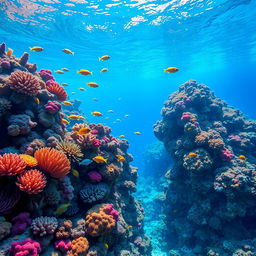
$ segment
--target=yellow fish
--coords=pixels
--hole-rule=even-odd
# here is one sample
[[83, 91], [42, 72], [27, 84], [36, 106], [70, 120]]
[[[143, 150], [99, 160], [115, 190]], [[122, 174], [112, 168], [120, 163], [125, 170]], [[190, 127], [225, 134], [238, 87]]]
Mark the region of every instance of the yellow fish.
[[126, 160], [124, 156], [120, 155], [116, 155], [117, 159], [117, 161], [121, 162], [125, 162]]
[[110, 113], [114, 113], [114, 111], [113, 110], [109, 110], [106, 112]]
[[34, 100], [38, 106], [40, 103], [40, 101], [38, 97], [34, 98]]
[[103, 70], [102, 68], [100, 72], [102, 72], [103, 73], [108, 71], [108, 69], [107, 68], [103, 68]]
[[79, 69], [81, 70], [77, 71], [78, 74], [85, 75], [90, 75], [93, 73], [88, 70], [84, 69]]
[[193, 153], [195, 152], [191, 152], [187, 155], [190, 157], [195, 157], [199, 154]]
[[107, 243], [105, 243], [104, 246], [107, 250], [109, 247]]
[[104, 115], [102, 113], [98, 111], [93, 111], [95, 112], [91, 112], [91, 115], [99, 117]]
[[94, 101], [98, 101], [98, 99], [96, 98], [91, 99]]
[[125, 137], [125, 135], [121, 135], [118, 137], [123, 138]]
[[42, 47], [38, 46], [36, 46], [28, 48], [31, 50], [29, 51], [40, 52], [44, 50]]
[[84, 135], [90, 132], [90, 129], [86, 127], [82, 128], [78, 131], [74, 133], [76, 134], [79, 135]]
[[179, 69], [175, 67], [169, 67], [166, 69], [164, 69], [164, 72], [170, 73], [174, 73], [179, 71]]
[[80, 91], [86, 91], [86, 89], [82, 87], [78, 88]]
[[63, 101], [62, 104], [66, 106], [72, 106], [74, 104], [68, 101]]
[[237, 157], [241, 160], [245, 161], [247, 159], [244, 155], [240, 155]]
[[134, 134], [139, 135], [141, 135], [141, 132], [134, 132]]
[[110, 59], [110, 56], [108, 55], [104, 55], [104, 56], [97, 58], [101, 61], [104, 61]]
[[62, 68], [62, 70], [66, 72], [70, 70], [67, 68]]
[[61, 119], [61, 122], [64, 124], [70, 124], [70, 122], [69, 121], [65, 119]]
[[197, 121], [197, 119], [196, 118], [192, 118], [189, 120], [193, 121]]
[[54, 73], [60, 74], [64, 74], [64, 71], [60, 70], [57, 70], [53, 72], [56, 72]]
[[69, 203], [67, 204], [63, 204], [58, 207], [54, 213], [58, 215], [60, 215], [67, 211], [68, 207], [72, 204]]
[[128, 228], [132, 228], [133, 226], [132, 225], [128, 225]]
[[77, 178], [79, 178], [79, 172], [77, 170], [73, 169], [72, 172], [73, 175]]
[[89, 87], [96, 88], [100, 86], [96, 83], [94, 82], [89, 82], [87, 84]]
[[72, 120], [84, 120], [85, 118], [79, 115], [69, 115], [68, 118]]
[[10, 48], [9, 47], [6, 53], [6, 55], [10, 58], [12, 56], [13, 52], [14, 51]]
[[107, 163], [107, 159], [99, 155], [97, 156], [96, 156], [93, 158], [91, 159], [97, 163]]
[[73, 53], [70, 49], [64, 48], [66, 49], [62, 49], [62, 50], [64, 53], [74, 55], [74, 51]]
[[68, 83], [61, 83], [62, 86], [68, 86]]

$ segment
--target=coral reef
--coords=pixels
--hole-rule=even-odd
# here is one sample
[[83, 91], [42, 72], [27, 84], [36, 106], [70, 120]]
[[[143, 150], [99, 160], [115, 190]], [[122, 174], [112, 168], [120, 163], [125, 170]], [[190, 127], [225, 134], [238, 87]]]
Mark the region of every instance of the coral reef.
[[[68, 96], [65, 90], [55, 79], [51, 71], [43, 68], [38, 73], [36, 64], [29, 63], [29, 54], [25, 53], [19, 58], [15, 57], [11, 51], [6, 52], [5, 44], [0, 44], [0, 51], [0, 122], [0, 220], [1, 224], [0, 237], [0, 254], [7, 255], [18, 255], [44, 256], [53, 255], [86, 256], [94, 255], [107, 256], [118, 255], [149, 256], [151, 249], [149, 238], [144, 234], [143, 225], [143, 209], [131, 192], [136, 190], [137, 169], [129, 165], [133, 158], [127, 151], [129, 146], [127, 141], [117, 139], [111, 135], [111, 129], [101, 124], [90, 124], [85, 122], [83, 117], [78, 120], [64, 119], [64, 115], [82, 115], [79, 111], [79, 101], [73, 100], [74, 104], [67, 110], [64, 103]], [[122, 156], [127, 161], [119, 162], [116, 155]], [[105, 164], [99, 161], [104, 158]]]
[[154, 131], [157, 138], [162, 141], [173, 160], [173, 166], [166, 175], [170, 182], [166, 191], [164, 203], [166, 218], [168, 245], [170, 249], [169, 255], [252, 255], [256, 254], [255, 233], [256, 208], [255, 193], [256, 185], [255, 181], [256, 137], [256, 121], [247, 121], [241, 112], [229, 106], [223, 101], [215, 96], [213, 92], [206, 86], [195, 81], [189, 81], [179, 87], [178, 91], [169, 96], [161, 112], [163, 119], [155, 124]]

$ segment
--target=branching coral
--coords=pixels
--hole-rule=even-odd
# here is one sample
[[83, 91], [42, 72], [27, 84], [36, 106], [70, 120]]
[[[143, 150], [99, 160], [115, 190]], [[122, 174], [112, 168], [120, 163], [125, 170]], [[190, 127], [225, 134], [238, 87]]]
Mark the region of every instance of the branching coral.
[[22, 158], [18, 154], [14, 154], [10, 153], [9, 154], [5, 154], [2, 156], [0, 156], [0, 175], [16, 175], [21, 173], [25, 170], [26, 166], [26, 164]]
[[19, 93], [24, 94], [31, 96], [36, 96], [39, 92], [40, 88], [41, 90], [40, 84], [37, 78], [31, 74], [27, 72], [19, 71], [14, 71], [9, 77], [7, 81], [7, 84], [9, 84], [10, 88], [15, 91]]
[[70, 162], [64, 153], [53, 148], [49, 148], [45, 147], [40, 149], [36, 151], [34, 157], [37, 159], [39, 168], [49, 173], [52, 177], [57, 178], [61, 178], [68, 174], [71, 168], [70, 163]]
[[39, 243], [29, 238], [25, 239], [27, 240], [14, 242], [11, 244], [10, 255], [13, 256], [39, 256], [39, 255], [41, 251], [41, 247]]
[[79, 162], [83, 156], [83, 152], [82, 154], [80, 146], [72, 142], [65, 140], [63, 140], [57, 144], [56, 148], [61, 151], [68, 157], [70, 161]]
[[46, 185], [46, 177], [41, 171], [34, 169], [26, 171], [18, 176], [17, 179], [16, 185], [20, 188], [20, 190], [24, 191], [29, 194], [37, 194], [43, 191], [43, 190]]
[[32, 220], [31, 227], [32, 233], [37, 236], [44, 236], [52, 234], [54, 234], [55, 231], [58, 225], [58, 222], [56, 218], [54, 217], [39, 217]]
[[64, 88], [57, 83], [56, 81], [52, 80], [48, 80], [46, 83], [46, 89], [53, 94], [56, 95], [58, 100], [60, 101], [64, 101], [66, 100], [68, 95], [67, 94]]

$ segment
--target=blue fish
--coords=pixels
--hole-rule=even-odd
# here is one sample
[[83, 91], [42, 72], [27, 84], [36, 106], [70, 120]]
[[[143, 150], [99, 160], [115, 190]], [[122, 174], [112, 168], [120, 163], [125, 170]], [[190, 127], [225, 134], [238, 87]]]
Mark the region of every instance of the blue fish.
[[81, 165], [87, 166], [93, 162], [91, 159], [84, 159], [78, 164]]

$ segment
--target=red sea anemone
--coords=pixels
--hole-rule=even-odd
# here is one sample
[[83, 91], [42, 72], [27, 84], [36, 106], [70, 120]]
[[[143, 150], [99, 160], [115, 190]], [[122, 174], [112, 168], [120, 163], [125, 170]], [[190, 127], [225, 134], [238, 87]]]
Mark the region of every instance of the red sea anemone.
[[11, 89], [19, 93], [24, 94], [31, 96], [36, 96], [41, 88], [40, 84], [37, 78], [31, 74], [27, 72], [19, 71], [14, 71], [9, 77], [7, 81], [7, 84], [9, 84], [10, 88]]
[[0, 156], [0, 175], [16, 175], [21, 173], [25, 170], [26, 166], [26, 164], [24, 160], [18, 154], [14, 154], [10, 153], [11, 154], [5, 154], [2, 156]]
[[46, 177], [41, 171], [34, 169], [26, 171], [24, 173], [20, 174], [20, 175], [17, 179], [16, 185], [20, 188], [20, 190], [24, 191], [29, 194], [36, 194], [42, 192], [42, 191], [46, 185], [47, 181], [46, 182]]
[[64, 153], [60, 151], [53, 148], [50, 148], [46, 147], [44, 148], [38, 149], [35, 153], [34, 157], [37, 159], [38, 163], [38, 167], [44, 171], [49, 173], [52, 177], [57, 178], [61, 178], [68, 174], [71, 168], [70, 162], [69, 160]]
[[52, 80], [48, 80], [46, 83], [46, 89], [51, 93], [57, 96], [57, 99], [60, 101], [64, 101], [66, 100], [68, 95], [67, 94], [64, 88], [57, 83], [56, 81]]

